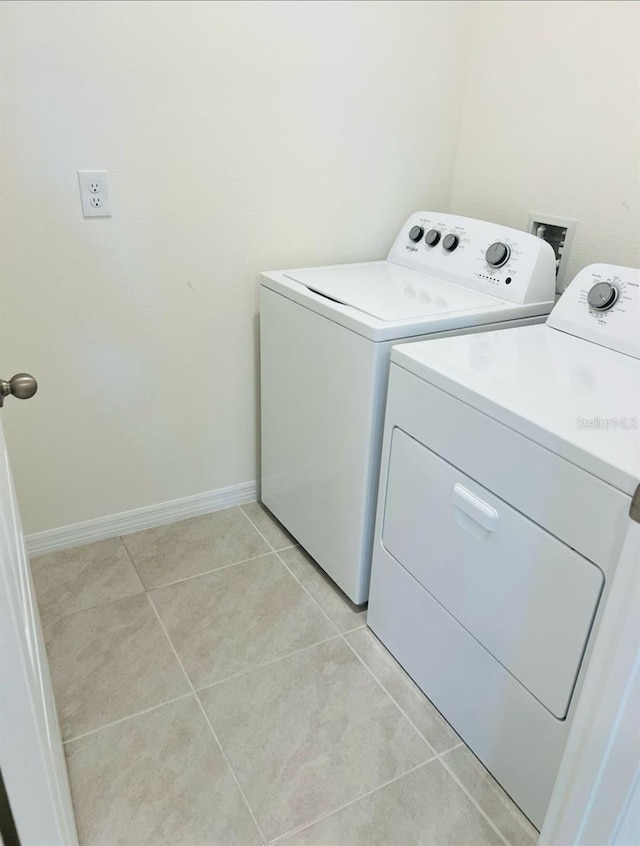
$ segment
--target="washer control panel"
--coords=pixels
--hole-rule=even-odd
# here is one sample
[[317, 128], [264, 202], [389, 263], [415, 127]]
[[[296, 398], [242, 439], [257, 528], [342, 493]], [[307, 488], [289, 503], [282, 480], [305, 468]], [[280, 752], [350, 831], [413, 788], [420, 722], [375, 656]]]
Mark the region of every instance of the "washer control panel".
[[565, 332], [640, 359], [640, 270], [607, 264], [593, 264], [581, 270], [565, 290], [549, 317], [546, 326]]
[[396, 239], [388, 256], [388, 261], [468, 287], [519, 304], [543, 302], [553, 303], [555, 298], [555, 257], [552, 247], [544, 241], [528, 233], [491, 223], [449, 214], [421, 211], [411, 215]]

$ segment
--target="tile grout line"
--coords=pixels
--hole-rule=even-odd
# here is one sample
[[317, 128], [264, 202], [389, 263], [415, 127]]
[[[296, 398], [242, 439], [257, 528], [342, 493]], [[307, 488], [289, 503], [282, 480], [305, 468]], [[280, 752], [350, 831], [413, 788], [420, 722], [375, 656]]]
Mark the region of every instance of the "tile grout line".
[[347, 635], [351, 634], [363, 628], [367, 628], [367, 625], [368, 624], [364, 623], [360, 625], [341, 633], [344, 638]]
[[280, 562], [291, 576], [299, 585], [312, 602], [341, 638], [343, 634], [336, 623], [332, 620], [328, 614], [303, 583], [290, 568], [277, 551], [275, 554]]
[[147, 592], [143, 585], [141, 590], [111, 599], [86, 607], [64, 613], [56, 616], [41, 618], [43, 627], [55, 624], [60, 620], [89, 611], [92, 611], [119, 602], [130, 599], [136, 596], [141, 596]]
[[267, 843], [267, 839], [256, 817], [245, 793], [224, 749], [197, 693], [194, 690], [194, 695], [199, 706], [201, 712], [207, 724], [232, 777], [240, 793], [259, 834], [262, 840], [263, 846]]
[[[440, 757], [424, 735], [418, 728], [381, 681], [364, 661], [355, 649], [351, 645], [343, 634], [342, 638], [346, 645], [351, 651], [386, 695], [391, 701], [400, 713], [417, 733], [422, 740], [426, 743], [428, 749], [432, 752], [434, 757]], [[450, 751], [448, 748], [446, 751]], [[439, 754], [445, 754], [444, 752]]]
[[118, 539], [124, 549], [127, 556], [139, 580], [142, 585], [146, 594], [147, 588], [137, 567], [134, 560], [132, 555], [127, 546], [124, 540], [123, 536], [118, 536]]
[[[506, 838], [499, 830], [496, 825], [486, 812], [482, 808], [449, 766], [444, 759], [447, 753], [443, 753], [441, 762], [443, 766], [452, 779], [456, 783], [471, 802], [481, 815], [495, 832], [506, 846], [512, 846]], [[453, 750], [447, 750], [448, 753]]]
[[328, 621], [333, 625], [336, 630], [342, 636], [358, 629], [366, 626], [366, 622], [345, 632], [341, 630], [307, 588], [304, 584], [293, 571], [280, 554], [291, 549], [299, 549], [306, 555], [308, 555], [301, 545], [297, 543], [285, 547], [275, 548], [257, 526], [244, 510], [244, 505], [238, 506], [246, 518], [254, 528], [271, 548], [273, 553], [277, 556], [280, 561], [317, 607]]
[[238, 508], [249, 523], [260, 536], [269, 547], [272, 552], [276, 552], [274, 547], [266, 537], [263, 533], [249, 516], [241, 505]]
[[208, 726], [215, 742], [240, 793], [250, 815], [262, 840], [263, 845], [267, 843], [267, 839], [250, 805], [246, 795], [230, 762], [197, 693], [175, 648], [151, 597], [147, 592], [147, 597], [150, 604], [160, 625], [191, 690], [191, 695], [193, 695]]
[[381, 790], [421, 768], [433, 762], [437, 758], [432, 758], [417, 765], [370, 790], [352, 799], [340, 806], [322, 814], [310, 821], [285, 832], [268, 842], [268, 846], [277, 843], [294, 834], [297, 834], [324, 820]]
[[158, 590], [208, 575], [215, 573], [224, 571], [231, 568], [256, 561], [274, 554], [273, 552], [269, 551], [249, 558], [223, 565], [220, 567], [198, 573], [179, 579], [167, 583], [163, 583], [153, 587], [145, 588], [146, 592]]
[[254, 529], [269, 547], [272, 553], [276, 553], [277, 551], [263, 533], [245, 511], [242, 506], [237, 506], [245, 518]]
[[342, 633], [335, 622], [329, 616], [292, 570], [288, 566], [279, 553], [291, 547], [287, 547], [280, 550], [275, 550], [264, 535], [240, 506], [238, 506], [248, 521], [269, 546], [280, 562], [291, 576], [296, 581], [329, 623], [341, 637]]
[[287, 654], [271, 660], [265, 663], [249, 668], [248, 669], [199, 688], [194, 688], [194, 692], [199, 693], [210, 689], [252, 673], [274, 665], [324, 644], [337, 640], [341, 637], [339, 634], [334, 634], [323, 640], [313, 643]]
[[[524, 813], [520, 810], [513, 800], [478, 759], [478, 762], [484, 771], [483, 775], [483, 779], [487, 781], [494, 795], [500, 803], [508, 812], [510, 816], [524, 833], [528, 835], [527, 826], [523, 824], [523, 820], [535, 829]], [[462, 781], [452, 768], [450, 764], [443, 760], [443, 764], [466, 794], [468, 792]], [[463, 745], [474, 758], [475, 756], [472, 750], [465, 746], [463, 741], [455, 747], [442, 753], [442, 758], [446, 757], [457, 748]], [[503, 834], [501, 834], [502, 838], [509, 844], [508, 838]], [[487, 818], [491, 819], [488, 813], [483, 812]], [[535, 843], [540, 834], [536, 830], [537, 834]]]
[[[322, 814], [309, 822], [285, 832], [269, 842], [268, 846], [282, 841], [292, 835], [297, 834], [326, 819], [354, 804], [380, 791], [403, 778], [422, 768], [432, 764], [436, 761], [440, 761], [444, 765], [441, 759], [455, 749], [465, 745], [462, 741], [450, 749], [436, 755], [428, 760], [416, 765], [405, 772], [398, 775], [386, 782], [336, 808]], [[507, 846], [511, 846], [500, 833], [496, 831]], [[444, 767], [449, 775], [450, 773], [448, 767]], [[463, 790], [466, 795], [467, 790]], [[483, 816], [487, 817], [482, 811]], [[457, 779], [454, 779], [458, 784]]]
[[410, 718], [396, 701], [392, 695], [363, 660], [343, 635], [343, 640], [394, 704], [397, 708], [427, 745], [434, 753], [434, 757], [423, 763], [428, 763], [433, 760], [440, 760], [447, 771], [487, 822], [498, 835], [506, 846], [511, 846], [505, 838], [497, 828], [495, 824], [484, 811], [442, 759], [452, 751], [465, 744], [462, 740], [457, 744], [442, 752], [437, 754], [422, 732], [418, 729]]
[[189, 692], [165, 701], [138, 712], [126, 716], [100, 726], [87, 732], [74, 736], [63, 741], [63, 746], [85, 738], [106, 729], [143, 715], [150, 713], [167, 705], [175, 703], [192, 695], [191, 690]]
[[[326, 819], [354, 804], [380, 791], [403, 778], [424, 767], [438, 761], [452, 750], [450, 749], [440, 753], [429, 759], [418, 764], [413, 767], [342, 805], [320, 815], [309, 822], [285, 832], [269, 842], [268, 846], [277, 843], [294, 834], [297, 834]], [[451, 749], [464, 745], [462, 741]]]
[[119, 537], [130, 561], [140, 581], [145, 592], [171, 586], [186, 581], [216, 572], [228, 569], [228, 568], [251, 562], [267, 556], [274, 553], [272, 549], [255, 556], [226, 564], [219, 567], [179, 579], [169, 582], [149, 587], [146, 586], [135, 563], [133, 556], [124, 542], [123, 538]]
[[[255, 500], [251, 503], [243, 503], [237, 506], [245, 517], [270, 548], [272, 552], [276, 553], [288, 550], [289, 549], [301, 547], [300, 545], [293, 537], [292, 539], [296, 542], [280, 547], [276, 547], [270, 542], [262, 531], [258, 527], [245, 510], [245, 506], [256, 503], [261, 504], [261, 500]], [[271, 517], [267, 513], [267, 516], [271, 521]]]

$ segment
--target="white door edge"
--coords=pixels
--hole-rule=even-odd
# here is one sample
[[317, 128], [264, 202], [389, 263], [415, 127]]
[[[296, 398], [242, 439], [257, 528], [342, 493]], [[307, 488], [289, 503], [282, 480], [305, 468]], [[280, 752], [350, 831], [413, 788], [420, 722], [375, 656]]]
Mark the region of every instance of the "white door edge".
[[43, 637], [3, 433], [0, 427], [0, 767], [21, 846], [73, 846], [78, 844], [64, 755]]
[[640, 524], [630, 521], [628, 531], [599, 630], [598, 636], [541, 834], [538, 846], [557, 846], [562, 843], [577, 846], [625, 846], [640, 842], [639, 786], [640, 748], [640, 633], [638, 623], [640, 616]]

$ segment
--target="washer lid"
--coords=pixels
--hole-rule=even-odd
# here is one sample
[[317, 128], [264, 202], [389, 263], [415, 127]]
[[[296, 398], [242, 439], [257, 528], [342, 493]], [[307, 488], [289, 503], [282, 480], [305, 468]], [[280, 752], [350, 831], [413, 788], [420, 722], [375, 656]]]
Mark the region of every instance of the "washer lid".
[[385, 261], [286, 271], [284, 276], [303, 285], [315, 293], [356, 309], [384, 321], [397, 321], [456, 312], [495, 310], [504, 304], [503, 300]]

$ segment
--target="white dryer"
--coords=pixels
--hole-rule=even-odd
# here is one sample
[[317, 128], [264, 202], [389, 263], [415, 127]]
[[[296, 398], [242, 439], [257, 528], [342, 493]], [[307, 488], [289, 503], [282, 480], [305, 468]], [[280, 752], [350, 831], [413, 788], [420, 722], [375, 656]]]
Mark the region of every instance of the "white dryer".
[[416, 212], [401, 229], [385, 261], [262, 273], [260, 301], [262, 501], [356, 605], [367, 601], [384, 410], [391, 346], [400, 342], [541, 322], [553, 306], [555, 289], [555, 257], [549, 244], [521, 231], [447, 214]]
[[634, 493], [640, 510], [640, 277], [636, 270], [599, 264], [582, 270], [562, 296], [545, 324], [393, 348], [374, 546], [368, 624], [538, 828], [542, 824], [600, 618], [626, 532]]

